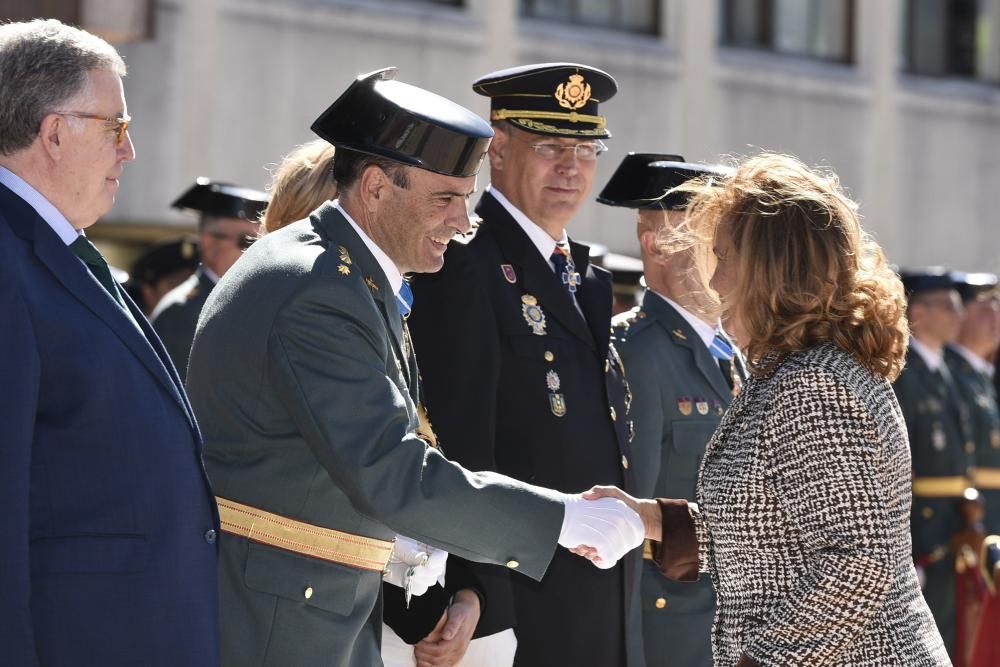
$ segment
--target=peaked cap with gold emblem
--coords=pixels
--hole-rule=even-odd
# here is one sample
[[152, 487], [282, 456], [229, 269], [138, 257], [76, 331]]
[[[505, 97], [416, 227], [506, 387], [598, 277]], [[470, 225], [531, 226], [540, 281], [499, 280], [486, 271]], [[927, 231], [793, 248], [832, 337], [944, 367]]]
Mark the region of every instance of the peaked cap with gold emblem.
[[606, 126], [606, 118], [598, 113], [598, 105], [614, 96], [618, 89], [616, 81], [606, 72], [586, 65], [571, 63], [541, 63], [511, 68], [487, 74], [473, 83], [473, 90], [477, 93], [491, 98], [491, 121], [505, 120], [526, 131], [547, 136], [592, 138], [607, 138], [612, 135]]

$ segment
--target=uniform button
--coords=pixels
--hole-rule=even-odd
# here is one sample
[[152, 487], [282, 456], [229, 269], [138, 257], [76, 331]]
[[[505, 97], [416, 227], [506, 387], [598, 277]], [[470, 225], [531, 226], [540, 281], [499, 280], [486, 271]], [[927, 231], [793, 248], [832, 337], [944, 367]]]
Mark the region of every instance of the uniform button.
[[548, 362], [552, 362], [554, 359], [554, 354], [550, 351], [545, 351], [544, 355], [544, 359]]
[[604, 368], [606, 373], [608, 373], [610, 370], [610, 361], [607, 359], [606, 358]]
[[921, 513], [924, 519], [930, 519], [934, 516], [934, 512], [933, 508], [929, 507], [924, 507]]
[[612, 405], [610, 408], [610, 416], [612, 420], [612, 421], [616, 421], [617, 417], [616, 411], [614, 407]]
[[655, 605], [657, 609], [662, 609], [666, 607], [667, 601], [662, 596], [655, 601]]
[[313, 595], [313, 588], [310, 586], [304, 589], [303, 594], [305, 598], [306, 599], [310, 599]]
[[967, 441], [964, 446], [965, 451], [966, 453], [971, 454], [975, 452], [975, 446], [974, 442], [970, 441]]
[[506, 566], [511, 569], [515, 569], [519, 567], [519, 562], [515, 560], [511, 560], [507, 561]]
[[217, 534], [214, 529], [210, 529], [204, 533], [204, 537], [205, 541], [210, 544], [214, 544], [217, 538]]
[[629, 465], [629, 462], [626, 456], [623, 455], [621, 461], [622, 459], [622, 464], [624, 469], [628, 469]]

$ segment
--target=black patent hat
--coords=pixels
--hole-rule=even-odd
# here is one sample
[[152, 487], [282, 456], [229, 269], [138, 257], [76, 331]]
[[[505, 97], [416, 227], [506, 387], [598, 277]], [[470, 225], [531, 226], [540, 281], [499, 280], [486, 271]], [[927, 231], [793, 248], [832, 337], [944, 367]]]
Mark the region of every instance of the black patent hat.
[[195, 211], [205, 216], [238, 218], [257, 223], [268, 203], [268, 195], [264, 192], [227, 183], [214, 181], [205, 177], [199, 177], [193, 185], [170, 205], [174, 208]]
[[450, 100], [415, 86], [394, 80], [397, 69], [390, 67], [358, 77], [312, 124], [311, 131], [335, 146], [388, 159], [449, 176], [468, 177], [478, 173], [493, 136], [493, 129], [478, 115]]
[[681, 155], [650, 153], [629, 153], [624, 158], [597, 198], [598, 203], [635, 209], [670, 210], [683, 210], [689, 202], [689, 193], [667, 192], [694, 178], [707, 178], [709, 182], [720, 181], [732, 173], [724, 166], [686, 162]]
[[162, 242], [148, 248], [136, 259], [132, 266], [131, 274], [134, 279], [146, 283], [153, 283], [181, 269], [196, 269], [200, 262], [200, 251], [195, 237], [183, 237], [178, 239]]
[[977, 273], [954, 271], [950, 275], [955, 288], [959, 293], [964, 303], [976, 300], [981, 294], [985, 294], [995, 290], [998, 284], [998, 278], [996, 274], [979, 272]]
[[938, 290], [951, 290], [956, 288], [951, 272], [942, 266], [905, 269], [899, 270], [899, 276], [903, 285], [907, 300], [919, 293]]
[[618, 87], [614, 78], [602, 70], [582, 64], [558, 62], [535, 64], [510, 68], [486, 74], [473, 83], [473, 90], [477, 93], [491, 98], [491, 120], [509, 122], [525, 131], [550, 136], [588, 138], [608, 138], [612, 135], [606, 127], [606, 118], [599, 113], [599, 104], [608, 100], [616, 94]]

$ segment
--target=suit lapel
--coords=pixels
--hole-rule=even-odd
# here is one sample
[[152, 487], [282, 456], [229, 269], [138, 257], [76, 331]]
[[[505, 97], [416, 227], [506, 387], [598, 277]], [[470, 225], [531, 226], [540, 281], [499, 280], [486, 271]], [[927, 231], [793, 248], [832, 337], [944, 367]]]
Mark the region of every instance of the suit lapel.
[[[32, 240], [36, 255], [62, 285], [71, 294], [107, 325], [174, 399], [190, 421], [191, 419], [189, 408], [181, 392], [179, 383], [172, 376], [151, 342], [157, 338], [150, 328], [141, 326], [146, 319], [134, 306], [130, 311], [139, 325], [138, 329], [86, 267], [62, 242], [35, 210], [4, 187], [2, 192], [13, 206], [20, 206], [22, 210], [18, 214], [24, 220], [32, 220]], [[132, 303], [126, 298], [126, 304]]]
[[688, 349], [693, 357], [695, 365], [719, 396], [728, 402], [732, 395], [729, 387], [717, 362], [703, 343], [700, 336], [678, 311], [658, 295], [653, 293], [646, 293], [642, 307], [662, 325], [677, 344]]
[[588, 246], [571, 241], [570, 245], [575, 264], [583, 279], [576, 293], [576, 298], [596, 345], [596, 350], [607, 350], [610, 342], [611, 329], [609, 325], [611, 317], [612, 303], [612, 281], [610, 272], [602, 268], [590, 266]]
[[545, 313], [555, 318], [568, 330], [596, 351], [596, 344], [585, 321], [554, 274], [550, 264], [541, 256], [536, 247], [517, 222], [495, 198], [487, 192], [483, 195], [475, 211], [484, 219], [499, 246], [503, 257], [518, 269], [517, 273], [525, 290], [537, 298]]

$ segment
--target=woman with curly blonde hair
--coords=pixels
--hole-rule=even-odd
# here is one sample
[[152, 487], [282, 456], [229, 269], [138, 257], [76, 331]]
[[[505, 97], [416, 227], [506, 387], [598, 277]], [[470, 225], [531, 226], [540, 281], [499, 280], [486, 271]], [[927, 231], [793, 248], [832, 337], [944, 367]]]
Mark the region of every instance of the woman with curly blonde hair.
[[[694, 580], [700, 572], [710, 573], [719, 598], [712, 642], [715, 664], [725, 667], [763, 665], [939, 666], [951, 663], [920, 590], [910, 549], [910, 454], [904, 421], [889, 382], [900, 373], [906, 349], [907, 329], [903, 288], [875, 242], [862, 230], [855, 205], [843, 192], [835, 176], [819, 173], [788, 156], [765, 154], [745, 160], [725, 183], [714, 188], [686, 185], [694, 194], [688, 215], [689, 234], [705, 258], [704, 287], [717, 293], [727, 328], [746, 353], [752, 375], [730, 407], [706, 449], [697, 486], [697, 505], [681, 500], [631, 501], [643, 518], [662, 572], [671, 579]], [[591, 494], [623, 497], [619, 491], [598, 487]]]
[[322, 140], [315, 140], [298, 147], [285, 157], [274, 173], [269, 187], [270, 201], [262, 217], [264, 233], [269, 233], [307, 216], [324, 202], [337, 197], [337, 185], [333, 176], [334, 146]]

